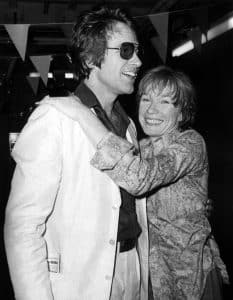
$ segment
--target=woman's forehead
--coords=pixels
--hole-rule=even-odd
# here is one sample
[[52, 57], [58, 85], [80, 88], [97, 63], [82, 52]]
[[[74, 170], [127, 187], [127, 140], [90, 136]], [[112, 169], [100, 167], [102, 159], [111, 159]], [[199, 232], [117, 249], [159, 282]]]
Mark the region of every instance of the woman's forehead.
[[168, 83], [166, 84], [162, 84], [157, 82], [153, 82], [149, 84], [145, 87], [144, 94], [152, 94], [158, 96], [158, 95], [165, 96], [172, 96], [175, 92], [175, 87], [172, 85]]

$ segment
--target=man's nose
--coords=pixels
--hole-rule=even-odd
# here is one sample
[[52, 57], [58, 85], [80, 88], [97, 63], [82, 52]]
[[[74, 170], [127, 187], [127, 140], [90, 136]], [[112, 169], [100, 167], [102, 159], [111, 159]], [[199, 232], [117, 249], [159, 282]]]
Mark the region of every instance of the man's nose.
[[137, 67], [141, 67], [142, 63], [142, 62], [138, 56], [136, 52], [134, 52], [134, 54], [132, 58], [132, 63], [136, 65]]

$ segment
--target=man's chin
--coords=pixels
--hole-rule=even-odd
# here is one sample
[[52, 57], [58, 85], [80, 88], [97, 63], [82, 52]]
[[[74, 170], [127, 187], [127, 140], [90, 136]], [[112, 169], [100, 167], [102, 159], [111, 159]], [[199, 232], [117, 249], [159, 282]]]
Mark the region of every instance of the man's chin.
[[132, 94], [134, 91], [134, 86], [130, 87], [129, 87], [126, 89], [125, 90], [124, 94]]

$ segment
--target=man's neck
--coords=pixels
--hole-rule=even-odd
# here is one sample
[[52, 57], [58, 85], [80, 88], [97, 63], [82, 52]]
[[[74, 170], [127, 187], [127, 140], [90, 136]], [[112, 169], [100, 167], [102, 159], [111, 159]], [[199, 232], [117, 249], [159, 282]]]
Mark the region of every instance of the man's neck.
[[106, 89], [95, 84], [90, 80], [89, 79], [85, 79], [84, 82], [89, 89], [94, 93], [101, 105], [104, 110], [109, 118], [111, 118], [112, 111], [114, 103], [116, 100], [116, 96], [112, 94], [109, 93]]

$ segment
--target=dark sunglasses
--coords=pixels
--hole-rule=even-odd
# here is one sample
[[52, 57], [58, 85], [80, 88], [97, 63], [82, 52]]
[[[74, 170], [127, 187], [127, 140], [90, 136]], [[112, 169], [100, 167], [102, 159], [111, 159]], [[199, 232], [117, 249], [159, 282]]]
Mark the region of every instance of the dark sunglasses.
[[141, 56], [142, 52], [141, 54], [142, 50], [140, 46], [139, 48], [139, 45], [129, 42], [123, 42], [120, 47], [107, 47], [107, 49], [119, 50], [120, 51], [120, 55], [122, 59], [128, 60], [132, 58], [135, 52], [138, 56]]

